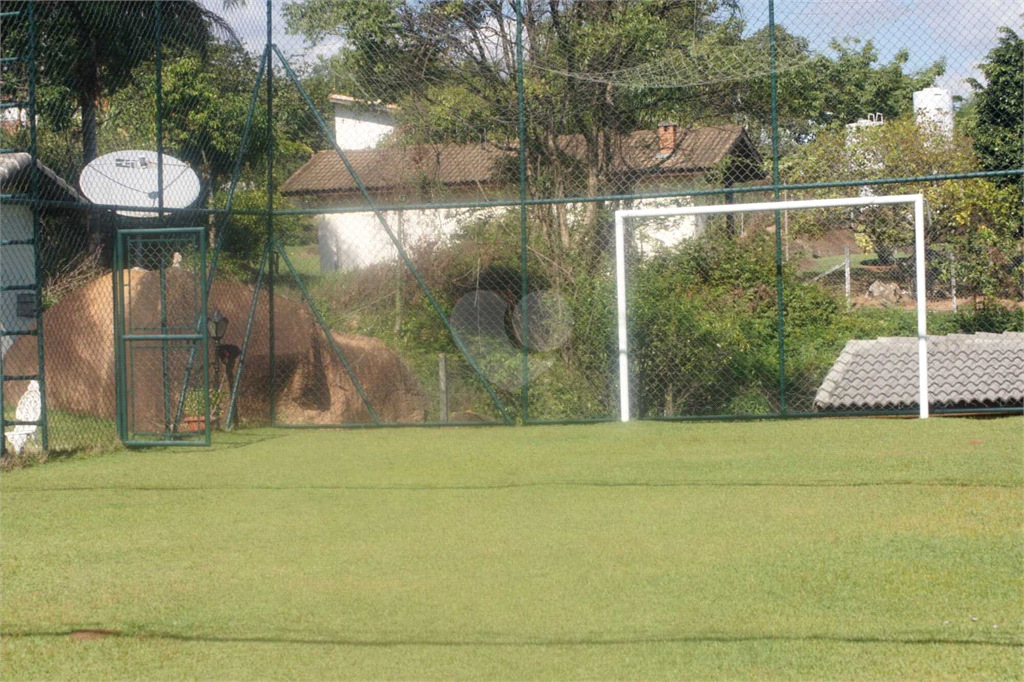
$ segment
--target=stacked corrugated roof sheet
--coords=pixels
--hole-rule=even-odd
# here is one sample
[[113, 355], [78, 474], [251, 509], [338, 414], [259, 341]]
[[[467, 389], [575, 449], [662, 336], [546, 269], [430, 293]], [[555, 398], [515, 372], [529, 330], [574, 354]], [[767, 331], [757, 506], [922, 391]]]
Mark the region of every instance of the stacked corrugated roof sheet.
[[[1024, 332], [956, 334], [928, 337], [928, 354], [929, 404], [936, 407], [980, 407], [1024, 405]], [[848, 342], [817, 392], [814, 403], [816, 410], [871, 410], [909, 408], [920, 405], [917, 337], [887, 337], [873, 340], [853, 340]]]

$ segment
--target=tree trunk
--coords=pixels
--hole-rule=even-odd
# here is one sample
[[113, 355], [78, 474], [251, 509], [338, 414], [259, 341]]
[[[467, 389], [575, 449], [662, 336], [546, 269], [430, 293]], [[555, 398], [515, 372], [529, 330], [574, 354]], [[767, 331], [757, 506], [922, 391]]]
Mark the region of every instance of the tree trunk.
[[91, 95], [88, 94], [83, 90], [79, 97], [79, 103], [81, 108], [82, 124], [83, 166], [94, 160], [98, 155], [96, 106], [96, 102]]
[[877, 263], [880, 265], [893, 265], [895, 261], [895, 248], [893, 247], [875, 242], [874, 247], [877, 259]]
[[[82, 56], [79, 62], [79, 75], [80, 81], [79, 102], [82, 124], [83, 166], [88, 164], [98, 156], [97, 125], [97, 108], [99, 96], [99, 76], [95, 40], [84, 26], [84, 20], [79, 33], [79, 45]], [[99, 219], [90, 212], [87, 216], [87, 227], [89, 234], [89, 249], [91, 253], [101, 255], [105, 262], [103, 226], [105, 221]], [[109, 249], [112, 255], [113, 249]]]
[[80, 40], [83, 50], [83, 57], [80, 63], [80, 80], [79, 105], [81, 109], [83, 156], [83, 166], [98, 157], [97, 127], [97, 110], [100, 87], [95, 42], [89, 35], [83, 35]]

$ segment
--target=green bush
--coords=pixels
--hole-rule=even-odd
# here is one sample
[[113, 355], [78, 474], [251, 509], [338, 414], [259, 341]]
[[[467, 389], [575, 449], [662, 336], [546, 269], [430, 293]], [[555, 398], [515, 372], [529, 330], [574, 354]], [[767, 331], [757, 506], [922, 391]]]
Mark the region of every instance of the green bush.
[[[224, 226], [225, 232], [220, 263], [221, 271], [238, 276], [248, 276], [255, 272], [261, 261], [268, 233], [267, 218], [263, 215], [252, 215], [232, 214]], [[314, 229], [310, 217], [301, 215], [277, 215], [274, 219], [275, 236], [282, 245], [306, 244], [315, 241]], [[237, 189], [234, 195], [231, 209], [239, 211], [264, 211], [267, 206], [267, 192], [263, 189]], [[275, 210], [292, 207], [291, 202], [280, 195], [274, 195]], [[227, 192], [219, 192], [212, 203], [218, 208], [223, 208], [227, 201]], [[219, 228], [222, 224], [222, 218], [218, 215], [215, 223]]]
[[756, 233], [748, 239], [732, 239], [719, 234], [686, 243], [650, 261], [635, 266], [630, 291], [631, 328], [637, 408], [640, 416], [675, 416], [681, 414], [710, 414], [764, 412], [777, 372], [771, 353], [777, 347], [774, 243], [764, 233]]

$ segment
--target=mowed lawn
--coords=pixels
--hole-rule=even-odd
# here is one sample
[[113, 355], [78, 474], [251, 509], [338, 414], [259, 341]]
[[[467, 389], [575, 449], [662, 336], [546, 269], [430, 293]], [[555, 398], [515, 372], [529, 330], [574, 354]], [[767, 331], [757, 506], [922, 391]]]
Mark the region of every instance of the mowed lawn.
[[220, 436], [212, 449], [122, 452], [60, 461], [0, 475], [1, 678], [20, 679], [1021, 679], [1024, 656], [1024, 422], [1021, 418], [936, 420], [856, 419], [742, 423], [653, 423], [559, 427], [334, 431], [252, 431]]

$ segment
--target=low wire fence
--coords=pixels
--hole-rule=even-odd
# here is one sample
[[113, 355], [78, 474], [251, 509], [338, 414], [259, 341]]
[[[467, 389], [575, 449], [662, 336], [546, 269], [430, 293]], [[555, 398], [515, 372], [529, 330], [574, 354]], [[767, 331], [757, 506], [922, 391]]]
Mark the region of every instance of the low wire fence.
[[[131, 281], [144, 301], [148, 285], [175, 277], [117, 277], [114, 260], [116, 235], [130, 229], [205, 228], [209, 317], [223, 320], [209, 344], [210, 389], [198, 396], [193, 377], [165, 377], [167, 362], [140, 363], [138, 379], [182, 387], [182, 408], [208, 399], [218, 428], [598, 421], [621, 417], [615, 213], [624, 210], [921, 193], [926, 201], [925, 271], [917, 272], [913, 218], [903, 206], [658, 217], [630, 221], [624, 239], [632, 418], [672, 419], [917, 412], [917, 281], [924, 281], [933, 411], [1020, 411], [1024, 398], [1022, 205], [1024, 54], [1019, 3], [1009, 0], [975, 4], [800, 0], [378, 2], [38, 2], [1, 1], [0, 180], [3, 196], [0, 310], [4, 377], [43, 376], [51, 451], [105, 445], [118, 441], [117, 298]], [[152, 192], [121, 183], [117, 163], [138, 166], [145, 157], [164, 174]], [[4, 418], [11, 422], [29, 379], [3, 381]], [[189, 267], [188, 254], [169, 252], [158, 262], [125, 265], [158, 273]], [[184, 207], [174, 203], [189, 175], [169, 172], [173, 160], [196, 176], [196, 196]], [[101, 195], [83, 177], [90, 166], [107, 175]]]

